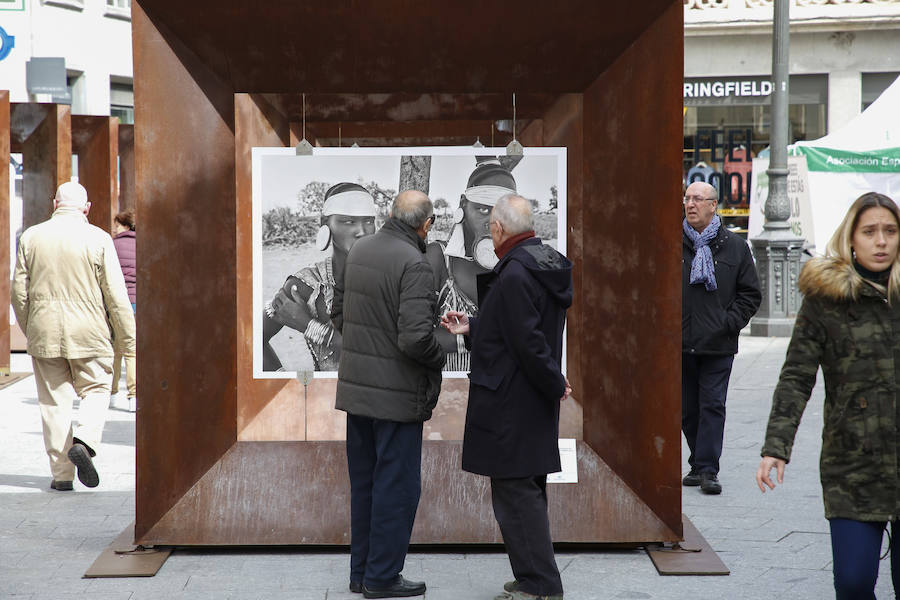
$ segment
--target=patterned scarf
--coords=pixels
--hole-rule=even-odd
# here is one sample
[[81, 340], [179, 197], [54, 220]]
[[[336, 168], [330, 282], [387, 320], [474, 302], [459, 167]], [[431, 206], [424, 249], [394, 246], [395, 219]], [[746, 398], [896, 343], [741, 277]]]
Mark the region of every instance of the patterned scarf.
[[714, 264], [711, 251], [708, 244], [715, 239], [719, 231], [720, 225], [719, 215], [714, 215], [712, 221], [700, 234], [688, 224], [686, 220], [683, 220], [683, 231], [693, 243], [695, 255], [692, 261], [690, 275], [690, 284], [704, 283], [707, 291], [713, 291], [717, 289], [717, 283], [715, 277]]

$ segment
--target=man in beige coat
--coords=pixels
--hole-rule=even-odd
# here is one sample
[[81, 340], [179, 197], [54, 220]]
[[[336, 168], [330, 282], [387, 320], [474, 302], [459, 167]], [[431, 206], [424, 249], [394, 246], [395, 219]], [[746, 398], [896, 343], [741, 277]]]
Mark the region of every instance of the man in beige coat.
[[[27, 351], [32, 357], [42, 419], [44, 440], [53, 478], [50, 488], [61, 491], [71, 491], [76, 470], [80, 481], [87, 487], [97, 487], [100, 479], [92, 460], [98, 450], [109, 404], [114, 343], [123, 355], [135, 354], [135, 322], [116, 252], [110, 235], [86, 220], [90, 207], [85, 188], [73, 181], [59, 185], [54, 201], [54, 212], [49, 220], [27, 229], [20, 238], [12, 291], [12, 303], [18, 321], [27, 338]], [[73, 424], [73, 402], [76, 395], [80, 398], [78, 425]]]

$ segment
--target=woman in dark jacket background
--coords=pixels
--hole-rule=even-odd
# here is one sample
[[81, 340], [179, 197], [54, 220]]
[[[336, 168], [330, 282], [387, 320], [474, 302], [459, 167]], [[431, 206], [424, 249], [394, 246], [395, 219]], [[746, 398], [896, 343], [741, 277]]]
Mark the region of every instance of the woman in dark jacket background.
[[900, 509], [898, 465], [898, 383], [900, 379], [900, 263], [897, 250], [900, 243], [900, 210], [888, 196], [869, 192], [856, 200], [830, 241], [825, 257], [811, 259], [801, 272], [797, 285], [804, 296], [776, 390], [756, 479], [761, 490], [775, 489], [769, 475], [773, 467], [781, 484], [799, 423], [821, 365], [825, 383], [824, 423], [820, 467], [825, 513], [831, 529], [834, 582], [837, 598], [874, 599], [883, 531], [891, 521], [891, 562], [894, 590], [900, 589], [896, 523]]
[[[136, 312], [136, 242], [135, 219], [134, 210], [126, 210], [117, 214], [114, 221], [113, 240], [125, 280], [127, 290], [132, 309]], [[117, 352], [114, 357], [113, 366], [113, 378], [111, 390], [111, 395], [116, 395], [121, 374], [121, 364], [124, 357], [126, 369], [126, 379], [128, 406], [128, 410], [133, 412], [136, 407], [136, 366], [135, 356], [122, 355]]]

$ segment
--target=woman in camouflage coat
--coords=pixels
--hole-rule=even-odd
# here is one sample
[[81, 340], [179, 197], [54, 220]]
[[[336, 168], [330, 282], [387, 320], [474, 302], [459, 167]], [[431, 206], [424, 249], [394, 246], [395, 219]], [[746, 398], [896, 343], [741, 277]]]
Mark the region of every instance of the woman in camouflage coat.
[[[888, 521], [894, 529], [900, 510], [900, 478], [898, 474], [898, 400], [900, 377], [900, 263], [897, 259], [900, 240], [900, 210], [889, 197], [869, 192], [856, 200], [830, 241], [825, 257], [810, 259], [803, 269], [797, 285], [804, 296], [773, 400], [761, 462], [756, 477], [761, 490], [775, 487], [769, 476], [774, 467], [781, 484], [799, 422], [815, 382], [817, 370], [821, 364], [825, 382], [824, 426], [820, 466], [825, 512], [831, 528], [834, 579], [837, 598], [873, 598], [883, 532]], [[895, 590], [900, 588], [899, 546], [896, 531], [891, 540], [892, 576]]]

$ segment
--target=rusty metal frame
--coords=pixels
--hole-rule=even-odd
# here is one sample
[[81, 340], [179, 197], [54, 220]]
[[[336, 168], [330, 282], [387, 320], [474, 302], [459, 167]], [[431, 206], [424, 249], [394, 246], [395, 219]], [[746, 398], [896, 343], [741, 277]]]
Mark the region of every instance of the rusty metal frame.
[[[484, 122], [508, 117], [499, 100], [518, 86], [492, 59], [483, 79], [469, 79], [467, 56], [448, 55], [442, 66], [448, 89], [436, 89], [434, 78], [400, 78], [390, 85], [359, 81], [357, 89], [342, 89], [338, 79], [311, 66], [305, 78], [271, 45], [264, 65], [220, 59], [216, 53], [234, 39], [223, 34], [242, 19], [231, 13], [208, 17], [206, 36], [187, 36], [189, 16], [159, 0], [143, 0], [133, 5], [136, 116], [135, 159], [137, 205], [142, 217], [138, 241], [139, 315], [136, 520], [134, 541], [144, 544], [347, 544], [349, 537], [348, 486], [342, 442], [308, 439], [301, 425], [324, 405], [298, 402], [303, 390], [296, 381], [252, 380], [251, 362], [250, 149], [254, 146], [296, 144], [297, 100], [301, 91], [323, 94], [307, 132], [332, 140], [336, 122], [349, 122], [362, 134], [400, 144], [434, 136], [455, 141], [480, 135]], [[579, 483], [550, 488], [553, 539], [569, 542], [640, 542], [677, 540], [682, 536], [680, 474], [680, 275], [678, 261], [681, 134], [682, 6], [671, 0], [643, 3], [641, 20], [610, 20], [610, 43], [618, 49], [597, 66], [568, 61], [556, 81], [545, 64], [537, 65], [518, 84], [534, 97], [521, 138], [525, 143], [568, 146], [568, 249], [575, 266], [576, 301], [569, 315], [568, 365], [583, 411], [578, 432]], [[484, 479], [459, 472], [459, 441], [426, 442], [423, 457], [423, 495], [412, 541], [420, 543], [499, 542]], [[599, 5], [578, 2], [579, 15], [562, 15], [569, 19], [596, 17]], [[434, 1], [417, 8], [449, 18], [446, 5]], [[329, 16], [304, 7], [304, 21], [325, 23]], [[526, 14], [510, 17], [518, 28], [537, 27]], [[367, 49], [346, 40], [348, 54], [362, 55]], [[388, 65], [398, 48], [380, 48]], [[317, 64], [316, 50], [309, 46], [308, 65]], [[581, 87], [560, 90], [559, 80]], [[447, 90], [459, 83], [459, 100]], [[363, 13], [378, 4], [362, 2]], [[542, 4], [535, 10], [560, 10]]]

